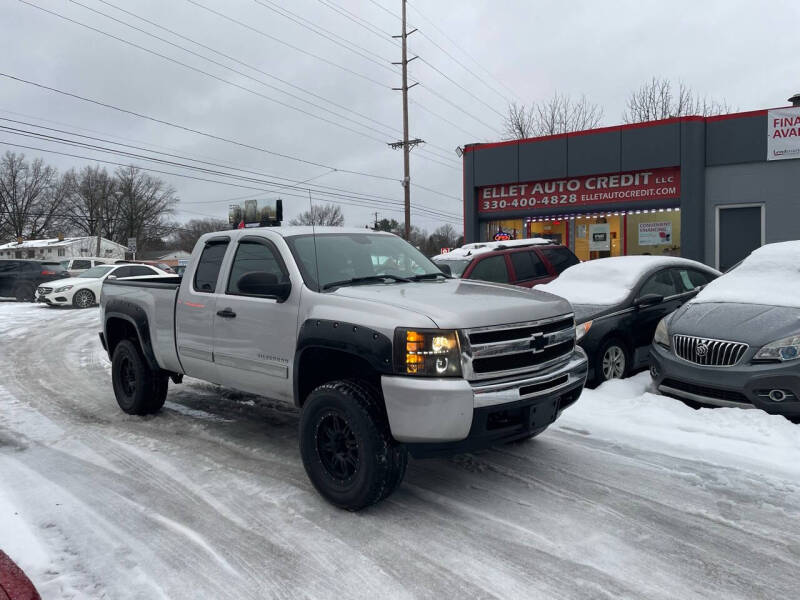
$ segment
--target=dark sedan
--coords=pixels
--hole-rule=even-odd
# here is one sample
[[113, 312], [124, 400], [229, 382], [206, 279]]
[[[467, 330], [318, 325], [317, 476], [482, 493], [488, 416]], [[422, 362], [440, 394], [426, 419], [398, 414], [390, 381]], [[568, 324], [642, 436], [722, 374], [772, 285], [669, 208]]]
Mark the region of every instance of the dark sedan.
[[596, 384], [610, 379], [621, 378], [648, 364], [648, 354], [656, 327], [663, 317], [674, 311], [698, 293], [702, 287], [719, 276], [719, 272], [695, 261], [671, 257], [643, 256], [626, 256], [600, 259], [569, 267], [556, 281], [537, 288], [564, 297], [571, 302], [575, 311], [576, 336], [589, 358], [589, 380]]

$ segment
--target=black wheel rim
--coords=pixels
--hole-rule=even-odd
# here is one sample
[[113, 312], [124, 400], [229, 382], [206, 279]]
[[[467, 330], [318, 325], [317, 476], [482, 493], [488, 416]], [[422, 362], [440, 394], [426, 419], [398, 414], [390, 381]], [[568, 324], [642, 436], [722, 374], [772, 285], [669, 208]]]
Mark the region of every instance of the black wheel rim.
[[125, 357], [120, 361], [119, 373], [120, 385], [125, 395], [129, 397], [133, 396], [136, 390], [136, 374], [132, 363], [129, 358]]
[[359, 448], [358, 441], [348, 422], [339, 412], [329, 411], [318, 421], [316, 440], [318, 455], [323, 466], [330, 476], [340, 481], [346, 481], [353, 477], [358, 470], [360, 463]]

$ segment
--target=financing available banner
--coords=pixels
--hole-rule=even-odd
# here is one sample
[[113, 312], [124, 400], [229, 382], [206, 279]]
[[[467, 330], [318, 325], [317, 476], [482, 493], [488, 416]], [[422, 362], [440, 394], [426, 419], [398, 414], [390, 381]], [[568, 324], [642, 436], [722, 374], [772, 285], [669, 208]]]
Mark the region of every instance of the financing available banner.
[[768, 110], [768, 120], [767, 160], [778, 160], [800, 158], [800, 107]]
[[647, 222], [639, 223], [638, 228], [638, 245], [643, 246], [652, 246], [668, 244], [672, 244], [672, 222], [664, 221], [666, 222]]

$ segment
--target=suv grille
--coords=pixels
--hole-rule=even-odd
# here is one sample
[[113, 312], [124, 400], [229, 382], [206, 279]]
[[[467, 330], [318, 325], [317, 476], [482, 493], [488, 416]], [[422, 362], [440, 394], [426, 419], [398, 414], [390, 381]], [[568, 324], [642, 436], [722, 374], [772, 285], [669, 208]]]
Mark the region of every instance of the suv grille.
[[575, 347], [574, 317], [571, 315], [551, 319], [522, 323], [510, 326], [494, 328], [490, 327], [467, 330], [466, 358], [465, 373], [467, 379], [486, 379], [542, 370], [569, 358]]
[[698, 365], [722, 367], [733, 366], [739, 362], [748, 348], [747, 344], [737, 342], [718, 340], [682, 335], [673, 335], [673, 345], [675, 354], [680, 358]]

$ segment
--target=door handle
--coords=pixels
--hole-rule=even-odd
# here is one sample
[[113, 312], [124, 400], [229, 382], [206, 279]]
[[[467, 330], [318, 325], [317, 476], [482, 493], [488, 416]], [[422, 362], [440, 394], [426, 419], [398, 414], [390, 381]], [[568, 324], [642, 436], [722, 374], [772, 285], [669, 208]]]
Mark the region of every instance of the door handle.
[[221, 317], [226, 318], [235, 318], [237, 313], [233, 312], [230, 308], [226, 308], [224, 309], [219, 311], [218, 310], [216, 314]]

